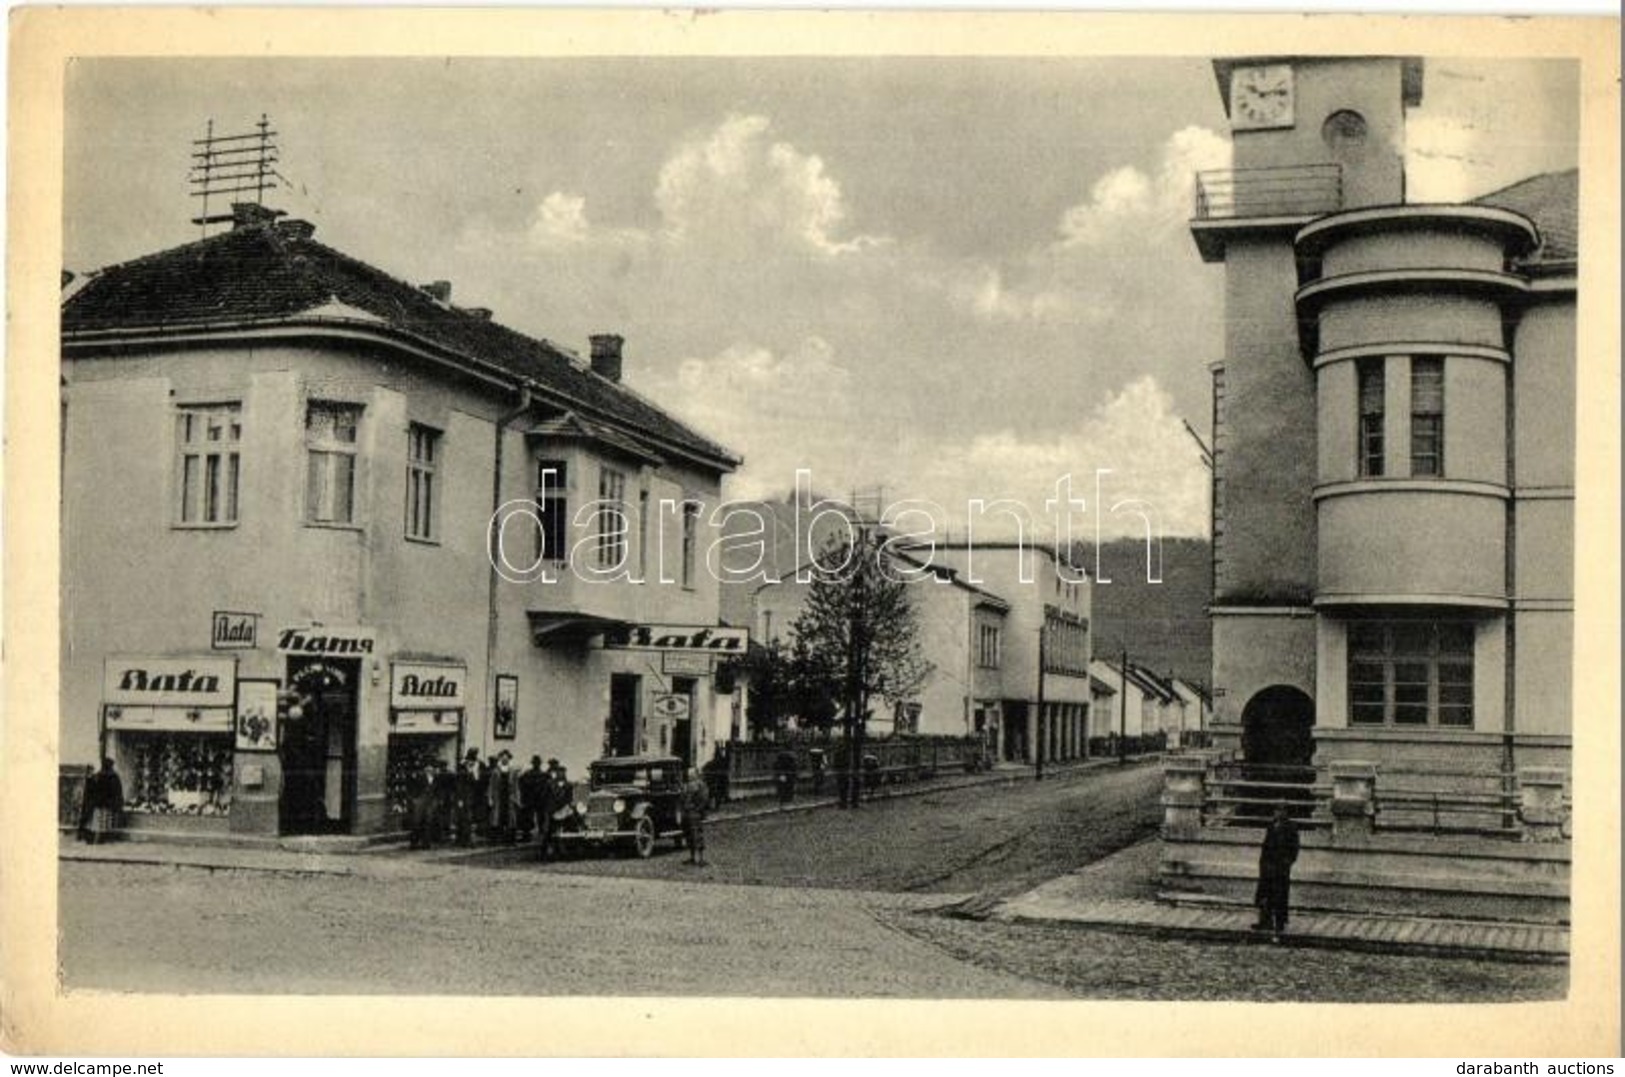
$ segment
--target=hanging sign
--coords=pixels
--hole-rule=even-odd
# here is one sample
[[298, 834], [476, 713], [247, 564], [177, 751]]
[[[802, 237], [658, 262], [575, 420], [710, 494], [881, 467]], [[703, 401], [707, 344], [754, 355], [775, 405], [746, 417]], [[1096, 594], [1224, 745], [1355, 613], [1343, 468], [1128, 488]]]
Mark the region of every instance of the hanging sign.
[[390, 706], [399, 709], [460, 709], [466, 706], [465, 698], [467, 675], [466, 666], [406, 662], [392, 663]]
[[730, 655], [745, 655], [749, 638], [747, 629], [724, 626], [695, 626], [652, 624], [633, 624], [609, 630], [605, 636], [605, 647], [613, 649], [638, 649]]
[[661, 694], [654, 697], [653, 706], [654, 713], [661, 718], [672, 721], [681, 721], [690, 717], [690, 697], [686, 694], [674, 694]]
[[112, 705], [195, 708], [232, 707], [235, 703], [236, 659], [224, 657], [166, 657], [110, 656], [105, 660], [103, 702]]

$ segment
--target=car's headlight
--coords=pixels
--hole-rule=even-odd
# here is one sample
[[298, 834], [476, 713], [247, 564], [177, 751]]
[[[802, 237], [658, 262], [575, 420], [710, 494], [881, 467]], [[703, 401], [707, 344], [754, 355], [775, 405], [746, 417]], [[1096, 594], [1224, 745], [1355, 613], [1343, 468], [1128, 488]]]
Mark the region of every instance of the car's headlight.
[[578, 815], [585, 815], [587, 812], [587, 804], [583, 801], [579, 801], [575, 803], [574, 808]]
[[618, 814], [622, 812], [626, 809], [626, 801], [620, 797], [614, 800], [612, 807], [613, 811]]

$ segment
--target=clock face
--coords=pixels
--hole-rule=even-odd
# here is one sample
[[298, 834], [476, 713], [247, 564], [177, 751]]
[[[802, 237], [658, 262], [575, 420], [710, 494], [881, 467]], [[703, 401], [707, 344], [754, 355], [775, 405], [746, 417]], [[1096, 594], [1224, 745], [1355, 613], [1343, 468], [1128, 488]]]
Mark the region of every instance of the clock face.
[[1234, 68], [1232, 75], [1231, 103], [1233, 128], [1241, 130], [1293, 126], [1293, 80], [1291, 66], [1284, 64]]

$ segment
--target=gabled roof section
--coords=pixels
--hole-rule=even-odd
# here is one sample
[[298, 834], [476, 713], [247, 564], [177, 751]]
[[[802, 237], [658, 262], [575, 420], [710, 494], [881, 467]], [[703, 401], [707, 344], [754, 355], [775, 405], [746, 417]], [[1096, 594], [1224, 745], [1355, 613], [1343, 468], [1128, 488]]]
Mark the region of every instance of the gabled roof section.
[[574, 412], [566, 412], [559, 416], [539, 422], [527, 430], [527, 436], [561, 440], [578, 440], [607, 447], [633, 459], [659, 465], [663, 462], [661, 457], [645, 444], [606, 425], [583, 419]]
[[674, 448], [726, 471], [738, 466], [741, 459], [627, 388], [591, 372], [558, 346], [502, 326], [483, 314], [444, 304], [417, 287], [312, 239], [305, 228], [284, 223], [248, 225], [99, 271], [67, 299], [61, 310], [65, 346], [137, 331], [162, 334], [233, 327], [264, 328], [286, 323], [352, 325], [421, 341], [475, 368], [497, 369], [516, 380], [533, 380], [540, 394], [599, 423], [637, 432], [657, 446]]
[[1521, 264], [1532, 269], [1551, 269], [1574, 266], [1578, 252], [1578, 168], [1564, 171], [1540, 174], [1474, 199], [1475, 204], [1492, 206], [1517, 212], [1535, 223], [1541, 238], [1539, 247], [1523, 259]]

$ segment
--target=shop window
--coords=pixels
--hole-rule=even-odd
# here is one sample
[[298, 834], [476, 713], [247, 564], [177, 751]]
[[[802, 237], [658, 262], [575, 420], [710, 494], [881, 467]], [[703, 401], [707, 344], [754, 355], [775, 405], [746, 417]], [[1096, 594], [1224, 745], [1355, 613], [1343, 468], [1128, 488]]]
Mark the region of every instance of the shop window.
[[1416, 476], [1443, 476], [1442, 466], [1444, 411], [1444, 376], [1442, 358], [1414, 358], [1411, 368], [1411, 475]]
[[1474, 628], [1470, 622], [1368, 621], [1350, 625], [1348, 649], [1349, 718], [1353, 725], [1437, 726], [1451, 728], [1471, 728], [1473, 721], [1473, 658]]
[[185, 526], [224, 526], [237, 523], [240, 467], [241, 417], [240, 405], [182, 406], [177, 415], [178, 523]]
[[699, 504], [685, 500], [682, 512], [682, 587], [690, 589], [695, 587], [697, 573]]
[[600, 469], [597, 513], [598, 525], [597, 563], [600, 568], [613, 568], [624, 564], [627, 555], [626, 540], [628, 528], [625, 503], [625, 476], [622, 472], [605, 467]]
[[437, 512], [436, 471], [438, 465], [440, 433], [432, 428], [414, 423], [408, 427], [406, 506], [405, 533], [408, 538], [426, 541], [438, 539]]
[[559, 562], [566, 560], [568, 555], [567, 538], [568, 505], [566, 464], [563, 460], [538, 460], [538, 473], [536, 498], [539, 524], [539, 540], [538, 559]]
[[1384, 475], [1384, 436], [1385, 380], [1384, 364], [1379, 360], [1361, 362], [1358, 366], [1358, 430], [1359, 474], [1364, 477], [1378, 477]]
[[203, 734], [180, 732], [141, 732], [121, 731], [116, 734], [118, 768], [123, 779], [127, 811], [144, 813], [213, 816], [228, 816], [231, 802], [233, 746], [231, 734]]
[[312, 402], [307, 409], [306, 430], [307, 461], [306, 518], [310, 523], [347, 525], [355, 523], [355, 492], [359, 421], [362, 409], [358, 406], [325, 402]]

